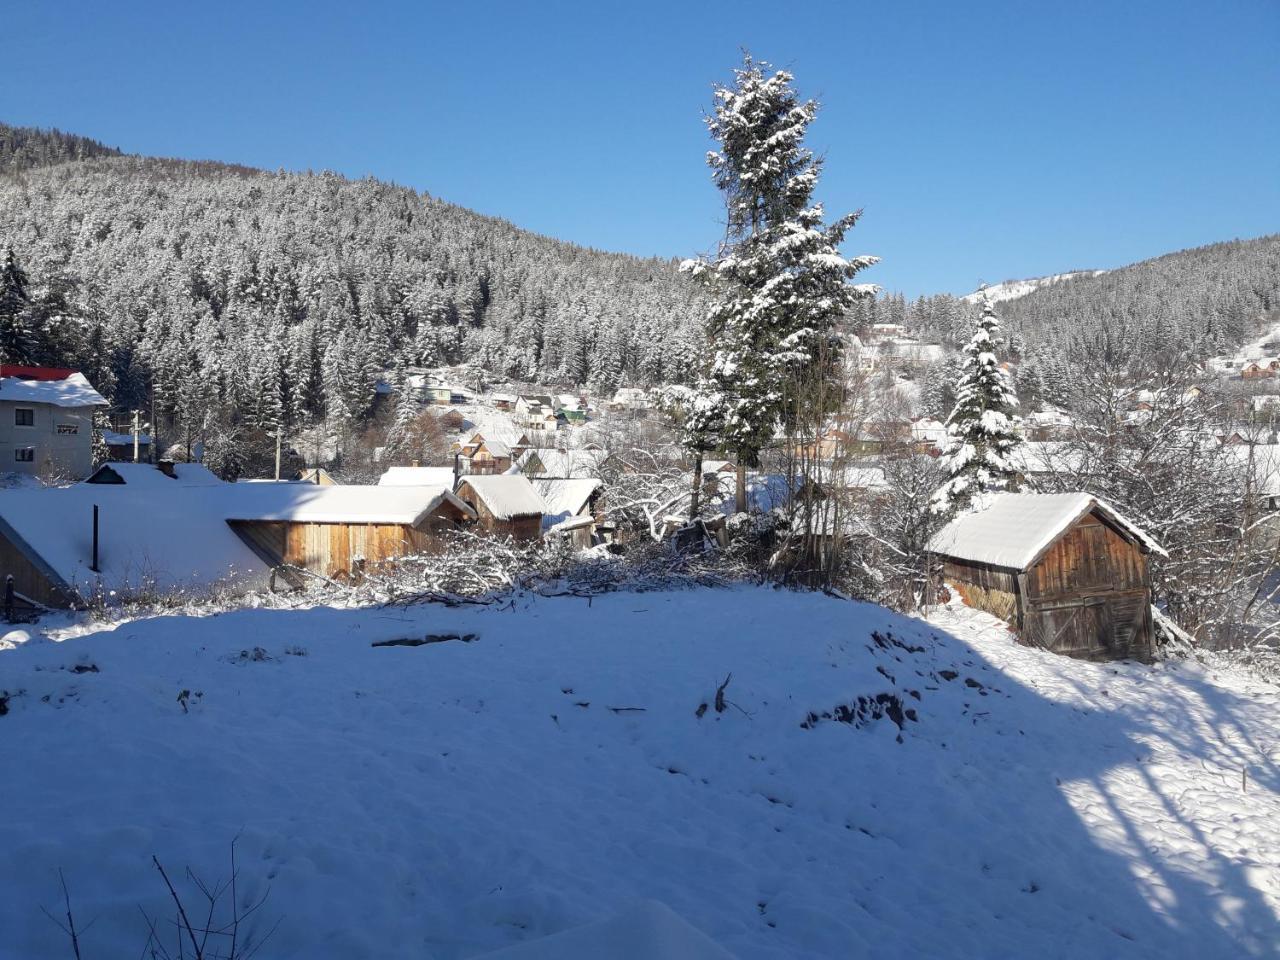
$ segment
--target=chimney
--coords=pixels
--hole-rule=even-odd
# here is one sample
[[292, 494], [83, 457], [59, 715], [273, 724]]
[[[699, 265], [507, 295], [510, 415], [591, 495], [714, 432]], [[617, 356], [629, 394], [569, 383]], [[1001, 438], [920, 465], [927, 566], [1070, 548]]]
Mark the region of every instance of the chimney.
[[411, 468], [420, 468], [420, 463], [419, 459], [411, 459]]
[[162, 460], [157, 461], [157, 468], [166, 476], [176, 480], [176, 473], [173, 460]]

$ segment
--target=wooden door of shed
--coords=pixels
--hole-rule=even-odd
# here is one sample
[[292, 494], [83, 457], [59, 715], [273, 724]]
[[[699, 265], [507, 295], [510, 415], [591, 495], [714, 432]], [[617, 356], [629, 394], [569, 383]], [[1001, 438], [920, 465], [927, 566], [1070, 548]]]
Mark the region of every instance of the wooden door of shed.
[[1039, 606], [1028, 618], [1027, 636], [1032, 643], [1059, 654], [1089, 659], [1104, 657], [1112, 634], [1110, 612], [1105, 599], [1098, 597], [1087, 597], [1079, 599]]

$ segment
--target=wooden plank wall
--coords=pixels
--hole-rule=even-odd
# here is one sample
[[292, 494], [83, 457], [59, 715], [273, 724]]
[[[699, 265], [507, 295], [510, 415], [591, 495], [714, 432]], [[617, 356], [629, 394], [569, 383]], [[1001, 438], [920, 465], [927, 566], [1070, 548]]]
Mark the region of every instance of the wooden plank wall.
[[1149, 660], [1154, 653], [1154, 635], [1150, 613], [1150, 588], [1147, 558], [1138, 544], [1124, 536], [1097, 514], [1088, 515], [1072, 526], [1027, 573], [1024, 612], [1024, 640], [1062, 654], [1090, 660], [1132, 659]]
[[412, 551], [415, 540], [415, 531], [407, 525], [384, 524], [292, 523], [287, 525], [285, 562], [292, 564], [333, 579], [344, 579], [350, 576], [357, 560], [363, 558], [367, 566], [372, 567]]
[[2, 603], [5, 577], [11, 573], [14, 577], [14, 590], [46, 606], [64, 607], [69, 605], [71, 599], [64, 596], [40, 570], [28, 560], [26, 556], [4, 536], [0, 535], [0, 601]]
[[1083, 518], [1063, 535], [1027, 573], [1027, 598], [1053, 597], [1057, 598], [1086, 596], [1095, 593], [1148, 587], [1146, 558], [1137, 545], [1124, 538], [1109, 526], [1092, 515]]

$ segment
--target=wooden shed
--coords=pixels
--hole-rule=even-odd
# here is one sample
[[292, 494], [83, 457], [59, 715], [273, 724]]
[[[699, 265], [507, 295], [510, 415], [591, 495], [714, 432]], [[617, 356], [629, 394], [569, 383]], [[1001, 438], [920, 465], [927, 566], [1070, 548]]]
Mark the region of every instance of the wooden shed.
[[1154, 649], [1148, 557], [1153, 553], [1165, 555], [1163, 549], [1144, 532], [1104, 502], [1084, 493], [1048, 494], [997, 494], [984, 509], [958, 516], [932, 538], [928, 547], [942, 566], [942, 576], [968, 604], [1006, 620], [1017, 630], [1020, 641], [1065, 655], [1092, 660], [1132, 659], [1151, 660]]
[[545, 507], [542, 499], [528, 479], [520, 474], [468, 476], [461, 478], [456, 495], [476, 511], [479, 527], [493, 535], [508, 536], [520, 541], [537, 540], [541, 535]]
[[431, 487], [311, 486], [303, 484], [280, 484], [267, 491], [257, 488], [256, 495], [230, 507], [226, 522], [263, 561], [273, 568], [284, 564], [334, 579], [345, 579], [401, 556], [429, 552], [437, 546], [441, 533], [475, 520], [475, 512], [443, 485]]

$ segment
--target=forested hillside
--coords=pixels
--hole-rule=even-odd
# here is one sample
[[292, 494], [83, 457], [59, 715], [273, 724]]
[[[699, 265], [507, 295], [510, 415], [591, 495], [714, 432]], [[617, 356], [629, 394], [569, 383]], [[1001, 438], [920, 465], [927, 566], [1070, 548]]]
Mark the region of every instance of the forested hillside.
[[624, 382], [653, 383], [686, 379], [697, 355], [703, 310], [697, 288], [671, 262], [598, 252], [537, 235], [399, 186], [323, 173], [272, 173], [219, 164], [114, 156], [0, 174], [0, 254], [11, 247], [29, 302], [24, 330], [5, 334], [8, 357], [80, 367], [122, 408], [144, 405], [154, 384], [157, 413], [189, 425], [230, 409], [249, 424], [354, 419], [369, 405], [376, 372], [403, 365], [472, 362], [502, 376], [611, 387]]
[[119, 156], [121, 151], [88, 138], [65, 133], [56, 129], [46, 129], [15, 127], [0, 123], [0, 172], [9, 172], [102, 156]]
[[[1229, 351], [1255, 335], [1264, 323], [1280, 321], [1280, 234], [1227, 242], [1181, 251], [1106, 272], [1087, 271], [1035, 287], [1024, 295], [1000, 303], [1000, 312], [1015, 354], [1042, 365], [1071, 365], [1095, 359], [1111, 363], [1138, 361], [1156, 369]], [[945, 295], [905, 302], [898, 298], [881, 299], [866, 319], [900, 322], [929, 338], [958, 344], [971, 326], [973, 307], [962, 299]]]

